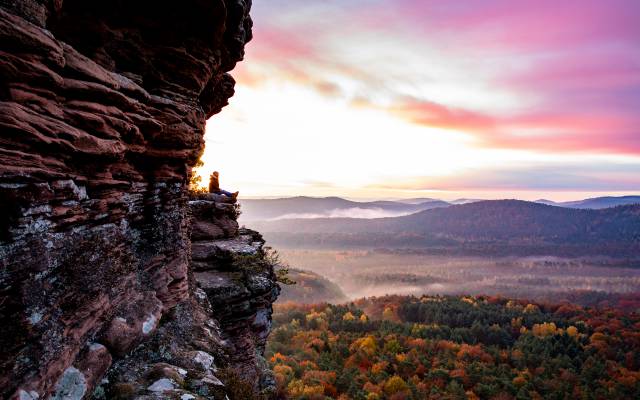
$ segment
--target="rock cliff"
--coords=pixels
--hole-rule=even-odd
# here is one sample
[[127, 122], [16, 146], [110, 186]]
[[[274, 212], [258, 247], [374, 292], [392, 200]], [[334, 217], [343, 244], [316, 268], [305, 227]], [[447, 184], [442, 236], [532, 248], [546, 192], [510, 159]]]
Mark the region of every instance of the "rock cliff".
[[[184, 399], [225, 395], [224, 380], [250, 379], [256, 391], [270, 385], [261, 370], [260, 352], [269, 329], [270, 304], [278, 291], [258, 234], [238, 230], [233, 206], [211, 196], [190, 202], [186, 187], [190, 169], [202, 152], [205, 120], [221, 110], [233, 92], [234, 81], [228, 73], [243, 56], [244, 44], [251, 39], [250, 0], [125, 1], [121, 0], [0, 0], [0, 285], [0, 397], [26, 399], [75, 399], [95, 397], [165, 398], [166, 393], [184, 393]], [[191, 259], [191, 231], [195, 242], [193, 266]]]

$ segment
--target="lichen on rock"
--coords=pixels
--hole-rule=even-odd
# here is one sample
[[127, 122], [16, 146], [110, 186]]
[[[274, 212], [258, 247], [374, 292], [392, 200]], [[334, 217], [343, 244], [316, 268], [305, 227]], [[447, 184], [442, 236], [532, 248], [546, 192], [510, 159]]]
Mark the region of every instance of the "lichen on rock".
[[57, 384], [55, 392], [50, 398], [52, 400], [81, 400], [85, 395], [88, 389], [86, 379], [83, 373], [74, 367], [69, 367], [64, 372]]

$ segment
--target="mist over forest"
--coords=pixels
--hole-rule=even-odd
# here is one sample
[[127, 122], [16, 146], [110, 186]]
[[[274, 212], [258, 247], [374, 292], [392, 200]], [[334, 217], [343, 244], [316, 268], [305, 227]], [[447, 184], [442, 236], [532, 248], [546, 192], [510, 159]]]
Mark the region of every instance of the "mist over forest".
[[640, 292], [640, 263], [600, 258], [514, 257], [482, 257], [438, 256], [383, 250], [355, 250], [349, 251], [292, 249], [280, 251], [284, 259], [295, 268], [316, 273], [339, 286], [349, 299], [392, 294], [412, 295], [433, 294], [464, 295], [494, 295], [543, 301], [569, 301], [587, 305], [596, 305], [612, 295], [616, 298]]
[[634, 198], [606, 198], [566, 203], [515, 201], [464, 201], [442, 205], [433, 199], [416, 199], [405, 204], [373, 202], [357, 205], [332, 199], [283, 199], [265, 202], [263, 211], [250, 208], [247, 216], [268, 215], [268, 219], [252, 222], [290, 267], [289, 274], [295, 285], [282, 285], [282, 294], [274, 306], [274, 333], [266, 348], [282, 399], [448, 399], [637, 398], [640, 388], [636, 374], [640, 361], [635, 351], [640, 305], [640, 207]]
[[[589, 306], [640, 292], [640, 208], [634, 196], [619, 198], [609, 197], [564, 203], [514, 201], [470, 201], [446, 203], [436, 199], [416, 199], [405, 202], [393, 201], [354, 202], [338, 198], [297, 198], [249, 201], [244, 219], [255, 219], [250, 223], [259, 228], [269, 243], [277, 248], [286, 262], [298, 271], [312, 274], [301, 281], [306, 293], [313, 292], [318, 296], [302, 295], [300, 286], [293, 293], [286, 287], [281, 301], [298, 301], [309, 304], [309, 299], [335, 301], [337, 288], [349, 299], [393, 294], [498, 295], [542, 301], [570, 301]], [[410, 214], [383, 218], [374, 216], [377, 212]], [[364, 219], [355, 209], [370, 213], [373, 217]]]

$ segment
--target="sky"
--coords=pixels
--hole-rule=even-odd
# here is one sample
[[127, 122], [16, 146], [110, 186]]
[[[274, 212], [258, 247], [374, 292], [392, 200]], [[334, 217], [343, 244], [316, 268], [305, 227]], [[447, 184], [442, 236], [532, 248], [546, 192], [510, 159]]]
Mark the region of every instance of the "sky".
[[351, 198], [506, 198], [568, 200], [605, 195], [640, 194], [640, 0], [456, 0], [257, 0], [253, 1], [254, 39], [246, 47], [246, 58], [232, 73], [237, 82], [235, 95], [225, 109], [208, 121], [203, 166], [198, 172], [208, 181], [208, 174], [218, 169], [222, 187], [247, 197], [308, 196], [341, 196]]

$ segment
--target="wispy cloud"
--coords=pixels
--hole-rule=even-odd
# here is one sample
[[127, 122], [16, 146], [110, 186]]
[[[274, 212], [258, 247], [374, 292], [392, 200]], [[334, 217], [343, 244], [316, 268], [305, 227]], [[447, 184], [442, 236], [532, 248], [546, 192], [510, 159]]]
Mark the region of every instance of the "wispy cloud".
[[567, 191], [582, 191], [586, 190], [606, 192], [637, 191], [640, 187], [639, 164], [620, 164], [597, 163], [591, 164], [534, 165], [524, 166], [507, 166], [500, 168], [495, 167], [483, 169], [467, 170], [453, 176], [439, 177], [413, 177], [380, 186], [385, 189], [445, 191], [459, 191], [498, 190], [510, 191], [525, 190], [534, 190], [542, 192]]
[[[574, 149], [640, 154], [640, 126], [637, 115], [640, 104], [640, 26], [640, 3], [633, 0], [597, 1], [484, 1], [470, 0], [457, 2], [394, 0], [348, 2], [307, 2], [281, 1], [282, 7], [256, 5], [256, 42], [251, 49], [252, 64], [271, 65], [261, 79], [277, 78], [294, 80], [328, 96], [348, 96], [359, 105], [384, 106], [389, 112], [418, 124], [460, 130], [479, 136], [487, 146], [550, 150], [549, 137], [553, 138], [561, 152]], [[418, 82], [438, 88], [439, 83], [460, 78], [446, 68], [466, 68], [465, 74], [479, 87], [460, 87], [460, 91], [482, 96], [481, 90], [509, 92], [511, 104], [500, 112], [488, 112], [472, 107], [461, 107], [457, 101], [446, 102], [447, 94], [421, 91]], [[403, 54], [404, 48], [412, 55], [408, 59], [386, 57]], [[485, 93], [487, 103], [492, 102], [491, 93]], [[443, 84], [442, 91], [455, 90]]]

